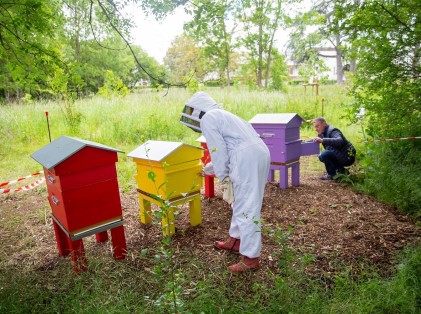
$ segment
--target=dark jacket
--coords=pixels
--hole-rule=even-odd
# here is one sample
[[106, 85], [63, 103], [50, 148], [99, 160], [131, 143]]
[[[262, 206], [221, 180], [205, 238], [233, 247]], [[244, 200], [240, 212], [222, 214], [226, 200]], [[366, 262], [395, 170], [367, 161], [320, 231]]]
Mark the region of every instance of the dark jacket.
[[355, 160], [356, 151], [352, 143], [347, 140], [340, 130], [329, 125], [327, 125], [323, 133], [318, 135], [321, 138], [323, 138], [323, 142], [322, 144], [325, 149], [334, 152], [337, 158], [339, 163], [344, 166], [349, 166], [353, 164]]

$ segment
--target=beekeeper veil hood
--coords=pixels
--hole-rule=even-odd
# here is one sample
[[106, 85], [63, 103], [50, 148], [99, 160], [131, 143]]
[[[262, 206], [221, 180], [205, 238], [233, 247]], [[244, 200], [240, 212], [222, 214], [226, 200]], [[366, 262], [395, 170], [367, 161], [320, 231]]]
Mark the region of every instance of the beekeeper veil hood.
[[197, 132], [201, 132], [200, 125], [200, 121], [204, 114], [208, 111], [214, 109], [222, 109], [222, 107], [215, 102], [207, 93], [203, 92], [197, 92], [186, 102], [180, 121], [183, 124], [187, 126]]

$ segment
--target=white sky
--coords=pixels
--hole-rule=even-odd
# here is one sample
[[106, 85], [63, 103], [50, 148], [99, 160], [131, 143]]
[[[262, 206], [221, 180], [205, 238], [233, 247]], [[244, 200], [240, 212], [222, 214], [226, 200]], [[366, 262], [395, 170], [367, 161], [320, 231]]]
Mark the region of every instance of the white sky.
[[[132, 35], [133, 38], [132, 43], [139, 45], [152, 57], [162, 64], [167, 51], [176, 36], [183, 34], [183, 24], [189, 20], [190, 16], [185, 13], [182, 7], [177, 8], [173, 14], [161, 21], [156, 21], [153, 15], [146, 16], [141, 9], [133, 6], [129, 11], [133, 17], [133, 21], [136, 26], [133, 30]], [[278, 30], [276, 38], [277, 42], [276, 46], [280, 51], [284, 51], [284, 46], [289, 38], [288, 33], [282, 30]], [[291, 10], [296, 12], [308, 7], [312, 0], [305, 0], [302, 4], [296, 6]]]
[[141, 9], [137, 9], [133, 12], [133, 20], [136, 25], [132, 33], [134, 43], [141, 46], [149, 55], [155, 58], [158, 62], [163, 63], [163, 59], [168, 49], [176, 36], [183, 34], [183, 24], [189, 20], [189, 17], [182, 8], [177, 8], [173, 15], [168, 15], [166, 19], [159, 22], [155, 20], [154, 15], [146, 16]]

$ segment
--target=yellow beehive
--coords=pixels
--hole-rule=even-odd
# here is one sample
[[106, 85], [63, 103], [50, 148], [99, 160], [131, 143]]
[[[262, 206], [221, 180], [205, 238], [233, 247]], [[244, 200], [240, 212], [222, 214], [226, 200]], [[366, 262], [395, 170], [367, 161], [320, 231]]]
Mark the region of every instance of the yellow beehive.
[[201, 159], [204, 150], [198, 147], [178, 142], [156, 141], [148, 141], [128, 154], [137, 165], [137, 174], [135, 178], [137, 182], [139, 190], [152, 195], [158, 196], [164, 200], [168, 200], [183, 195], [189, 194], [200, 190], [202, 186], [202, 178], [197, 174], [202, 170]]
[[188, 202], [190, 206], [190, 223], [194, 226], [201, 223], [200, 189], [202, 188], [203, 181], [199, 174], [202, 168], [201, 160], [203, 152], [202, 148], [178, 142], [156, 141], [148, 141], [128, 154], [136, 164], [137, 168], [137, 174], [135, 177], [138, 187], [140, 206], [140, 214], [142, 223], [148, 224], [152, 222], [152, 217], [150, 204], [153, 203], [163, 208], [163, 200], [171, 208], [166, 208], [167, 214], [162, 216], [162, 221], [163, 231], [165, 235], [170, 235], [174, 233], [174, 223], [173, 208], [178, 205]]

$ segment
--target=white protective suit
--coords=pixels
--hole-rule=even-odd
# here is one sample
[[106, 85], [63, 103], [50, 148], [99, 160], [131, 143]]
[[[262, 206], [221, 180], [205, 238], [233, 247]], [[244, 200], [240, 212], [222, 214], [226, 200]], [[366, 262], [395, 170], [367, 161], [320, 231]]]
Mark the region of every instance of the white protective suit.
[[[265, 186], [268, 175], [270, 163], [270, 154], [266, 145], [248, 122], [222, 109], [215, 109], [215, 101], [205, 93], [199, 91], [185, 104], [195, 108], [200, 108], [200, 112], [206, 112], [200, 118], [200, 128], [207, 144], [211, 157], [214, 173], [221, 183], [228, 176], [232, 181], [234, 193], [234, 201], [232, 205], [233, 212], [229, 232], [230, 236], [241, 240], [240, 245], [240, 254], [252, 258], [260, 257], [261, 247], [261, 235], [260, 216]], [[210, 110], [202, 106], [205, 104], [212, 105]]]

